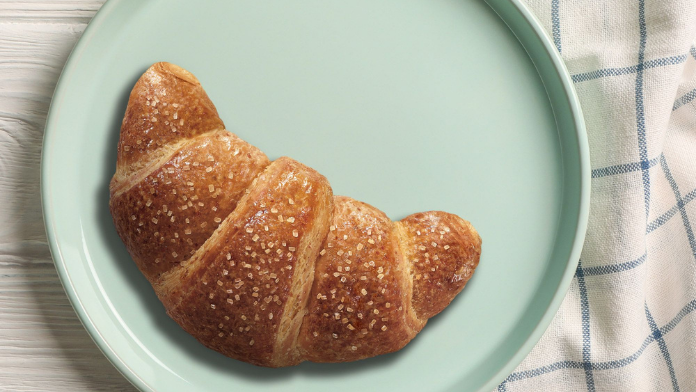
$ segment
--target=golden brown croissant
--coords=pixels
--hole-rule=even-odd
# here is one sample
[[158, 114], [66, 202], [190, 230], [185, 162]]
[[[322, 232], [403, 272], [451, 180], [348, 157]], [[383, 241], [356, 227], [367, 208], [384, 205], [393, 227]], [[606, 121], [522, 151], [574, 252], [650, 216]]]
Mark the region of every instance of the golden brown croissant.
[[328, 362], [353, 361], [402, 349], [423, 327], [428, 319], [443, 310], [463, 288], [478, 265], [482, 240], [468, 221], [444, 212], [417, 213], [395, 223], [374, 207], [347, 197], [333, 195], [327, 179], [309, 167], [286, 157], [271, 162], [261, 151], [226, 130], [214, 106], [195, 77], [187, 71], [169, 63], [156, 63], [144, 73], [132, 90], [121, 129], [116, 172], [110, 184], [110, 208], [118, 233], [138, 266], [150, 282], [172, 319], [204, 345], [231, 357], [257, 365], [275, 367], [295, 365], [303, 361]]

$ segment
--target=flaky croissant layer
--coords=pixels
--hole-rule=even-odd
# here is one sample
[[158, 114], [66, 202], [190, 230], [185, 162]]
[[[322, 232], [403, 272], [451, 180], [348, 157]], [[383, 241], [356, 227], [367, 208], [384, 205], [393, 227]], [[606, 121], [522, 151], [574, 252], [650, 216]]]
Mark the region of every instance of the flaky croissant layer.
[[143, 74], [132, 90], [121, 128], [116, 172], [110, 186], [110, 207], [116, 229], [137, 265], [150, 282], [171, 317], [202, 344], [225, 355], [257, 365], [275, 367], [295, 365], [303, 361], [326, 362], [353, 361], [399, 350], [421, 330], [429, 318], [442, 311], [464, 287], [478, 265], [482, 241], [471, 224], [455, 215], [436, 211], [415, 214], [394, 223], [384, 213], [369, 205], [343, 196], [334, 196], [326, 178], [312, 169], [286, 156], [271, 162], [260, 150], [228, 132], [198, 80], [190, 72], [170, 63], [156, 63]]

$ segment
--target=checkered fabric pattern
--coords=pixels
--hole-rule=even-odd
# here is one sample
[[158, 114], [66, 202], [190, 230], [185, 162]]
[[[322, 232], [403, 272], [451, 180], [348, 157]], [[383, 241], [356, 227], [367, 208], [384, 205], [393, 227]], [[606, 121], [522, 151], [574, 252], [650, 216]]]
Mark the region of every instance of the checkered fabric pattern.
[[592, 193], [589, 227], [579, 266], [563, 304], [544, 336], [525, 360], [496, 390], [505, 391], [696, 391], [696, 201], [696, 138], [696, 1], [690, 0], [524, 0], [552, 37], [571, 74], [583, 108], [589, 138], [592, 172]]

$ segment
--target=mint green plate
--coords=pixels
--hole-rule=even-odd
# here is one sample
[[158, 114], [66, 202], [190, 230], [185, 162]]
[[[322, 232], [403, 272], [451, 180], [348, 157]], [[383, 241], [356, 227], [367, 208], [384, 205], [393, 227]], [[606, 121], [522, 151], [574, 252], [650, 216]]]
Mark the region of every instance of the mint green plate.
[[[536, 19], [516, 0], [396, 0], [183, 1], [110, 1], [98, 13], [73, 51], [58, 84], [47, 122], [42, 163], [42, 190], [45, 221], [54, 260], [68, 296], [89, 333], [113, 364], [138, 388], [149, 391], [357, 391], [490, 391], [524, 358], [549, 324], [573, 277], [585, 231], [589, 197], [588, 148], [581, 113], [568, 73]], [[170, 61], [191, 70], [201, 81], [229, 129], [275, 158], [285, 154], [312, 166], [328, 177], [336, 194], [346, 194], [379, 207], [394, 220], [422, 210], [446, 210], [472, 221], [483, 237], [483, 254], [478, 271], [460, 296], [402, 351], [354, 363], [334, 364], [305, 363], [295, 368], [263, 369], [235, 361], [204, 348], [172, 322], [118, 239], [108, 209], [108, 183], [114, 172], [119, 128], [130, 90], [141, 73], [155, 61]]]

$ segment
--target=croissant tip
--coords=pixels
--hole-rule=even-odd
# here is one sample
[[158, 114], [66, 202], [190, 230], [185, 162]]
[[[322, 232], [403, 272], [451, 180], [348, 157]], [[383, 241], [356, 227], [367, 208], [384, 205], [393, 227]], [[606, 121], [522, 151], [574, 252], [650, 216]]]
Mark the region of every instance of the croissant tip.
[[167, 73], [179, 79], [192, 84], [196, 85], [200, 85], [199, 81], [192, 73], [181, 67], [175, 64], [167, 62], [158, 62], [153, 64], [148, 71], [152, 71], [158, 73]]

